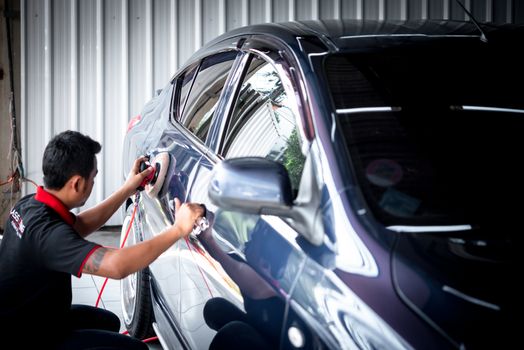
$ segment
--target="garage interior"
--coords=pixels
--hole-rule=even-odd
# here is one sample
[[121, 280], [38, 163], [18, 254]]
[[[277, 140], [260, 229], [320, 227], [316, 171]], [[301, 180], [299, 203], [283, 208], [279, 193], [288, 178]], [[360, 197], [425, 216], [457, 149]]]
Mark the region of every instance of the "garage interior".
[[[42, 184], [41, 159], [43, 149], [52, 136], [67, 129], [77, 130], [98, 140], [104, 147], [98, 157], [99, 177], [86, 208], [99, 202], [119, 187], [123, 180], [121, 155], [123, 139], [129, 120], [140, 113], [141, 109], [198, 48], [218, 35], [237, 27], [256, 23], [338, 18], [391, 20], [434, 19], [451, 19], [464, 20], [469, 18], [453, 0], [157, 0], [0, 0], [0, 184], [0, 238], [11, 207], [21, 196], [35, 192], [32, 183], [19, 180], [23, 177]], [[524, 23], [524, 2], [517, 0], [464, 0], [465, 5], [479, 22]], [[93, 304], [103, 282], [89, 276], [74, 283], [75, 302]], [[117, 244], [123, 217], [118, 212], [109, 220], [107, 228], [95, 238], [106, 244]], [[104, 306], [119, 314], [118, 282], [109, 285]]]

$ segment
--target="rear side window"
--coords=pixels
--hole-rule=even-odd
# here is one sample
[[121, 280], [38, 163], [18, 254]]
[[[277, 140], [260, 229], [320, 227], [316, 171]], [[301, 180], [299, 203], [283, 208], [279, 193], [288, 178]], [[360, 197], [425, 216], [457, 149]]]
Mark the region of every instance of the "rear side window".
[[[184, 79], [182, 83], [180, 105], [182, 112], [180, 119], [181, 124], [201, 140], [205, 142], [213, 116], [226, 81], [233, 64], [236, 57], [236, 52], [231, 51], [207, 57], [203, 60], [194, 79], [190, 85], [191, 79]], [[186, 98], [184, 97], [185, 90], [189, 89], [189, 85], [191, 86]]]

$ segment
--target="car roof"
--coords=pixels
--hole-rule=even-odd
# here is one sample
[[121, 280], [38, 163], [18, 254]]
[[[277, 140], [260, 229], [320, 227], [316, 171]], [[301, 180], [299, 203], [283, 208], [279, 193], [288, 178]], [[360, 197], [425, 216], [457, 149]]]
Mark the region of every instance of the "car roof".
[[[320, 38], [328, 46], [337, 50], [351, 47], [355, 41], [350, 39], [358, 39], [362, 42], [369, 41], [370, 45], [376, 44], [376, 39], [382, 37], [398, 37], [400, 41], [402, 37], [422, 36], [433, 37], [481, 37], [481, 33], [478, 27], [472, 22], [448, 20], [419, 20], [401, 21], [355, 20], [345, 19], [333, 20], [314, 20], [277, 23], [269, 23], [246, 26], [229, 31], [207, 44], [204, 48], [211, 47], [216, 43], [235, 37], [262, 34], [275, 37], [286, 43], [294, 42], [297, 36], [314, 36]], [[501, 32], [505, 34], [512, 32], [518, 32], [521, 36], [524, 32], [524, 25], [483, 23], [479, 24], [486, 35], [499, 37]]]

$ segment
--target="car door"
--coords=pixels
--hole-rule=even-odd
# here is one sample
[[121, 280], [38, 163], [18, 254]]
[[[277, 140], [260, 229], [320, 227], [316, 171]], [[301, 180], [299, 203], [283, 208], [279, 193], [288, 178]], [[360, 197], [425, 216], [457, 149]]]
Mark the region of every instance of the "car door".
[[[171, 108], [172, 114], [171, 124], [164, 130], [155, 148], [149, 151], [151, 163], [156, 165], [160, 164], [160, 174], [156, 184], [146, 186], [141, 203], [143, 216], [140, 221], [149, 235], [156, 235], [173, 223], [175, 217], [173, 200], [176, 197], [183, 201], [189, 200], [189, 191], [196, 175], [196, 166], [202, 156], [207, 150], [205, 143], [212, 120], [217, 114], [217, 108], [223, 88], [236, 57], [236, 52], [229, 51], [216, 54], [211, 54], [182, 72], [174, 81], [176, 86]], [[194, 334], [190, 316], [186, 318], [189, 302], [182, 300], [181, 296], [192, 291], [194, 275], [191, 253], [187, 240], [179, 240], [150, 265], [153, 289], [157, 300], [163, 307], [162, 311], [174, 325], [174, 329], [160, 329], [166, 339], [176, 339], [187, 347], [202, 348], [199, 339], [206, 339], [200, 334]]]
[[[306, 257], [297, 243], [298, 233], [278, 217], [253, 215], [223, 210], [217, 207], [209, 200], [207, 191], [214, 166], [224, 158], [251, 156], [263, 157], [283, 163], [290, 174], [293, 190], [297, 191], [305, 159], [301, 151], [301, 133], [297, 124], [298, 107], [295, 101], [295, 92], [286, 71], [278, 70], [283, 66], [271, 58], [282, 59], [275, 49], [263, 57], [253, 53], [246, 54], [241, 76], [230, 104], [231, 108], [221, 130], [215, 150], [202, 157], [191, 193], [191, 200], [204, 203], [214, 214], [213, 239], [227, 256], [212, 254], [196, 239], [193, 244], [207, 258], [196, 261], [202, 274], [200, 289], [200, 309], [218, 295], [226, 298], [246, 315], [249, 323], [272, 349], [288, 342], [281, 338], [282, 328], [285, 322], [286, 302]], [[201, 324], [212, 323], [209, 319], [219, 315], [201, 315]], [[183, 298], [191, 298], [191, 294], [184, 294]], [[209, 281], [217, 282], [211, 285]]]

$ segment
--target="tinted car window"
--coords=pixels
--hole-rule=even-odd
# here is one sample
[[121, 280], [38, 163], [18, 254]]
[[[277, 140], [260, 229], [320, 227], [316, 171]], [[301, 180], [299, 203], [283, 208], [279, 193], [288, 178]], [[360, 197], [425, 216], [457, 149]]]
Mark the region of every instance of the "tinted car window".
[[293, 188], [297, 190], [303, 168], [304, 158], [301, 152], [299, 138], [293, 110], [278, 73], [272, 65], [260, 58], [254, 56], [247, 71], [226, 132], [225, 143], [223, 149], [223, 155], [227, 158], [246, 156], [256, 156], [268, 158], [284, 164], [290, 176]]
[[524, 78], [524, 69], [521, 64], [523, 56], [518, 50], [505, 47], [483, 45], [477, 38], [468, 43], [463, 41], [440, 43], [434, 39], [430, 43], [406, 44], [401, 48], [391, 48], [369, 53], [348, 53], [332, 55], [325, 60], [325, 70], [336, 109], [391, 105], [396, 106], [437, 104], [442, 105], [476, 105], [511, 108], [524, 108], [524, 101], [521, 97], [521, 90], [512, 87], [520, 85]]
[[[492, 227], [503, 225], [497, 221], [498, 212], [505, 212], [506, 226], [518, 216], [512, 206], [503, 205], [523, 195], [518, 172], [509, 170], [519, 156], [520, 150], [519, 141], [524, 131], [523, 110], [515, 109], [523, 107], [519, 90], [511, 88], [504, 80], [521, 80], [524, 76], [524, 69], [514, 58], [506, 57], [502, 59], [480, 48], [468, 47], [464, 48], [452, 47], [462, 55], [460, 61], [456, 61], [457, 53], [452, 54], [437, 45], [436, 49], [413, 52], [409, 49], [387, 51], [378, 55], [336, 55], [326, 60], [326, 71], [344, 139], [365, 198], [375, 217], [387, 225], [438, 225], [442, 224]], [[343, 98], [343, 94], [349, 95], [353, 86], [364, 86], [365, 97], [361, 100]], [[379, 105], [387, 108], [376, 109]]]
[[175, 106], [177, 106], [175, 113], [176, 120], [180, 120], [182, 113], [186, 100], [192, 85], [193, 80], [196, 72], [199, 66], [197, 65], [190, 68], [185, 72], [178, 79], [178, 91], [176, 97], [176, 101]]
[[182, 115], [180, 119], [181, 123], [202, 141], [206, 139], [214, 112], [228, 75], [236, 57], [236, 52], [230, 52], [222, 53], [205, 58], [202, 62], [195, 78], [188, 96], [185, 101]]

